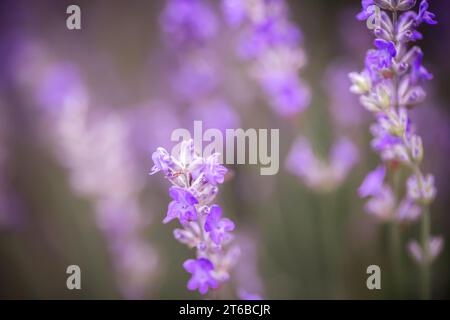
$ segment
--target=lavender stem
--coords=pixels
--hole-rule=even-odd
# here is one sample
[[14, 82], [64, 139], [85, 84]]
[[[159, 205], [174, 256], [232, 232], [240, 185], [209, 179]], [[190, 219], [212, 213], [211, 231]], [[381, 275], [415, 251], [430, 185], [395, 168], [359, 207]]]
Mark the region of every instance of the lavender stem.
[[430, 280], [431, 276], [430, 259], [429, 245], [430, 241], [430, 214], [428, 205], [424, 205], [423, 210], [421, 224], [421, 240], [423, 251], [424, 258], [421, 267], [421, 299], [428, 300], [431, 296], [431, 291]]

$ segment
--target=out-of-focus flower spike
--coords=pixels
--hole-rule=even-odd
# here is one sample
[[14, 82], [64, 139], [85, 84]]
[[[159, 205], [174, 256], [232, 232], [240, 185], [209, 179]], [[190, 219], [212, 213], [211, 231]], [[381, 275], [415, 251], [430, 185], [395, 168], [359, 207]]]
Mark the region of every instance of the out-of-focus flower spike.
[[429, 240], [428, 246], [428, 254], [429, 254], [428, 258], [425, 258], [424, 250], [421, 246], [417, 241], [410, 241], [408, 244], [408, 250], [410, 254], [417, 264], [430, 264], [438, 257], [442, 250], [444, 245], [444, 241], [442, 237], [434, 237]]

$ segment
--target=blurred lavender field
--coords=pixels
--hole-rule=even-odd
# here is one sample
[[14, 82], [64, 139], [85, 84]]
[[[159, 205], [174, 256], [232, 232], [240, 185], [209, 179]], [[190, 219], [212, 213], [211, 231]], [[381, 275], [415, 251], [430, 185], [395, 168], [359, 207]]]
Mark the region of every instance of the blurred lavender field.
[[[0, 0], [0, 299], [197, 299], [206, 297], [185, 288], [190, 276], [182, 266], [194, 253], [173, 238], [175, 224], [163, 224], [170, 198], [167, 191], [170, 185], [162, 175], [150, 176], [153, 152], [159, 147], [172, 149], [171, 132], [179, 127], [193, 130], [194, 120], [202, 120], [204, 129], [280, 129], [280, 172], [272, 176], [260, 175], [259, 165], [226, 165], [228, 172], [215, 200], [235, 225], [233, 242], [241, 248], [227, 281], [208, 294], [206, 298], [253, 299], [414, 299], [419, 297], [419, 269], [407, 248], [410, 241], [418, 238], [419, 223], [401, 224], [400, 249], [396, 257], [401, 267], [400, 275], [393, 269], [389, 224], [367, 212], [366, 201], [357, 194], [366, 174], [376, 168], [381, 160], [371, 148], [371, 115], [350, 91], [349, 73], [363, 68], [366, 51], [372, 47], [373, 37], [363, 22], [354, 18], [361, 10], [360, 0], [253, 1], [270, 4], [266, 12], [255, 4], [250, 14], [236, 9], [241, 0], [76, 1], [81, 9], [81, 30], [66, 29], [66, 9], [73, 1], [50, 1]], [[446, 242], [432, 269], [432, 298], [450, 299], [449, 209], [450, 171], [447, 161], [450, 150], [450, 62], [450, 1], [430, 1], [430, 10], [435, 13], [439, 24], [422, 28], [423, 40], [419, 44], [425, 56], [423, 63], [434, 76], [426, 85], [426, 100], [409, 113], [425, 146], [424, 171], [434, 175], [437, 194], [430, 208], [433, 232]], [[66, 289], [66, 267], [78, 264], [82, 275], [82, 290]], [[368, 290], [366, 268], [372, 264], [382, 267], [382, 290]], [[269, 18], [263, 28], [256, 23], [261, 15]]]

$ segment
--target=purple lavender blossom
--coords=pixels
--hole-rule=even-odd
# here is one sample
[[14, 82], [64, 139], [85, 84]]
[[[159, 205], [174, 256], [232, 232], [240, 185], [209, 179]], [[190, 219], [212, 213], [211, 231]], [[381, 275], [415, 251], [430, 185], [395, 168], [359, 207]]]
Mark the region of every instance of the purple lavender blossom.
[[384, 166], [379, 166], [373, 171], [368, 174], [358, 190], [360, 197], [364, 197], [376, 195], [377, 194], [381, 191], [383, 186], [386, 173], [386, 170]]
[[385, 77], [391, 77], [388, 75], [393, 64], [393, 59], [396, 55], [396, 51], [394, 43], [392, 41], [388, 41], [381, 39], [375, 39], [374, 43], [377, 49], [369, 50], [366, 56], [365, 65], [366, 63], [366, 69], [369, 73], [373, 82], [379, 81]]
[[163, 148], [158, 148], [152, 155], [152, 159], [154, 163], [154, 165], [151, 170], [150, 175], [152, 175], [160, 171], [161, 171], [166, 175], [170, 174], [171, 171], [174, 170], [175, 164], [173, 163], [171, 158], [168, 152]]
[[182, 228], [174, 230], [174, 237], [180, 242], [185, 244], [191, 248], [196, 248], [199, 259], [195, 260], [188, 260], [184, 265], [185, 269], [193, 275], [188, 284], [188, 290], [198, 289], [201, 294], [205, 294], [209, 288], [217, 288], [220, 283], [229, 280], [229, 271], [237, 261], [238, 255], [235, 247], [226, 248], [232, 238], [230, 232], [234, 230], [234, 223], [230, 220], [222, 217], [222, 211], [220, 207], [212, 203], [218, 192], [218, 184], [223, 183], [227, 169], [219, 163], [219, 154], [214, 154], [205, 159], [195, 152], [193, 139], [182, 142], [174, 156], [169, 155], [167, 151], [159, 147], [154, 157], [155, 168], [152, 172], [162, 171], [172, 185], [168, 191], [173, 200], [169, 205], [169, 209], [163, 223], [179, 218]]
[[223, 12], [231, 27], [238, 31], [237, 55], [249, 64], [249, 74], [255, 79], [267, 96], [270, 107], [278, 114], [286, 117], [295, 115], [305, 110], [310, 101], [310, 91], [298, 76], [298, 72], [305, 62], [304, 52], [300, 46], [302, 39], [301, 31], [289, 20], [287, 4], [282, 0], [271, 1], [259, 0], [253, 2], [242, 0], [223, 0], [222, 4]]
[[[223, 79], [227, 74], [227, 67], [223, 65], [222, 46], [218, 46], [215, 35], [217, 34], [218, 20], [212, 2], [203, 0], [168, 0], [161, 17], [162, 25], [162, 30], [169, 43], [178, 37], [185, 39], [175, 48], [169, 47], [169, 53], [175, 58], [170, 63], [175, 66], [175, 70], [171, 76], [171, 83], [174, 93], [176, 104], [188, 108], [184, 114], [187, 120], [196, 120], [201, 119], [205, 122], [206, 126], [220, 129], [229, 128], [236, 125], [239, 121], [238, 115], [224, 96], [220, 93], [223, 85]], [[212, 31], [208, 36], [198, 32], [197, 27], [201, 24], [206, 24], [205, 28]], [[171, 19], [168, 11], [181, 16], [176, 19]], [[190, 37], [185, 35], [189, 29], [196, 30]], [[218, 117], [217, 113], [224, 116]]]
[[[377, 48], [369, 50], [366, 57], [365, 70], [359, 75], [353, 74], [349, 75], [353, 83], [352, 91], [361, 95], [361, 102], [367, 109], [376, 115], [377, 123], [370, 128], [374, 137], [372, 145], [376, 151], [380, 153], [384, 161], [397, 161], [409, 166], [418, 166], [422, 160], [423, 149], [420, 137], [416, 135], [409, 119], [407, 108], [412, 106], [422, 101], [425, 95], [420, 85], [425, 80], [429, 80], [432, 76], [422, 65], [423, 54], [419, 48], [415, 46], [409, 50], [407, 46], [412, 39], [401, 38], [405, 41], [397, 41], [404, 32], [414, 32], [419, 24], [423, 21], [433, 22], [434, 15], [427, 13], [428, 5], [427, 0], [422, 0], [418, 15], [412, 11], [403, 12], [397, 21], [392, 21], [384, 11], [383, 19], [389, 20], [381, 26], [386, 32], [382, 34], [383, 38], [377, 38], [374, 43]], [[374, 1], [383, 8], [402, 11], [408, 10], [414, 6], [415, 1], [396, 1], [384, 0], [384, 2]], [[370, 1], [363, 1], [363, 9], [367, 9], [373, 2]], [[414, 179], [410, 178], [410, 190], [414, 190]], [[412, 16], [425, 17], [416, 19], [414, 24], [410, 21]], [[429, 186], [429, 198], [433, 196], [433, 187]], [[365, 78], [364, 73], [370, 74], [370, 79]]]
[[224, 182], [224, 177], [228, 170], [224, 166], [219, 163], [219, 160], [220, 154], [216, 153], [211, 155], [210, 155], [205, 161], [203, 165], [202, 169], [201, 169], [209, 183], [210, 183], [214, 185], [220, 184]]
[[244, 37], [238, 50], [239, 55], [245, 59], [250, 59], [255, 58], [263, 54], [268, 49], [281, 45], [283, 46], [294, 47], [299, 44], [302, 36], [299, 30], [295, 26], [290, 24], [283, 16], [271, 16], [268, 8], [266, 20], [257, 21], [253, 21], [254, 25], [250, 32], [244, 35]]
[[287, 158], [286, 163], [286, 167], [288, 171], [297, 176], [309, 187], [317, 191], [322, 192], [333, 190], [343, 183], [347, 176], [358, 160], [359, 156], [356, 148], [352, 142], [346, 138], [342, 138], [336, 141], [332, 148], [329, 161], [324, 161], [316, 156], [308, 140], [302, 137], [295, 141]]
[[362, 10], [359, 14], [358, 12], [357, 19], [360, 20], [366, 20], [374, 14], [374, 12], [368, 8], [373, 5], [374, 5], [374, 0], [362, 0]]
[[341, 181], [345, 179], [349, 173], [353, 168], [359, 159], [359, 154], [358, 150], [353, 142], [349, 139], [345, 137], [342, 137], [335, 142], [332, 148], [330, 156], [330, 162], [334, 168], [335, 176]]
[[402, 158], [407, 160], [407, 155], [406, 157], [403, 151], [401, 156], [393, 150], [396, 148], [400, 148], [396, 151], [402, 150], [402, 139], [389, 133], [378, 121], [370, 127], [373, 138], [371, 145], [373, 149], [381, 154], [383, 160], [391, 160], [397, 158]]
[[396, 200], [391, 188], [389, 186], [383, 185], [381, 189], [368, 200], [365, 206], [367, 213], [378, 218], [381, 221], [387, 221], [391, 220], [394, 216], [395, 208], [395, 204]]
[[209, 213], [206, 220], [204, 228], [206, 232], [208, 232], [211, 239], [216, 245], [220, 245], [223, 241], [227, 241], [231, 238], [229, 232], [234, 230], [235, 226], [231, 220], [227, 218], [222, 218], [222, 209], [217, 205], [213, 205], [210, 209]]
[[176, 128], [180, 128], [179, 118], [171, 104], [163, 101], [155, 100], [151, 100], [130, 108], [124, 112], [123, 116], [126, 122], [130, 124], [130, 128], [129, 141], [140, 163], [147, 163], [149, 155], [160, 145], [167, 147], [167, 138]]
[[197, 42], [201, 43], [215, 36], [218, 28], [218, 23], [214, 14], [204, 1], [200, 0], [170, 0], [164, 10], [161, 17], [161, 25], [164, 32], [170, 35], [171, 43], [176, 46], [184, 45], [190, 42]]
[[69, 99], [73, 99], [85, 95], [85, 89], [78, 70], [75, 66], [68, 63], [59, 64], [52, 65], [42, 80], [40, 89], [38, 93], [38, 101], [43, 106], [48, 106], [56, 108], [61, 108]]
[[219, 67], [217, 58], [205, 51], [192, 45], [186, 53], [186, 54], [180, 57], [180, 61], [173, 77], [171, 84], [178, 98], [196, 102], [197, 103], [209, 94], [218, 88], [220, 84]]
[[428, 249], [429, 255], [428, 259], [429, 260], [425, 259], [423, 249], [420, 244], [416, 241], [410, 241], [408, 244], [408, 250], [411, 255], [415, 261], [419, 264], [428, 264], [434, 261], [439, 254], [440, 254], [442, 250], [444, 245], [444, 241], [442, 237], [433, 237], [428, 244]]
[[[419, 203], [423, 203], [427, 204], [433, 201], [435, 197], [436, 193], [436, 189], [434, 186], [434, 177], [430, 174], [425, 177], [418, 177], [414, 175], [410, 176], [407, 181], [408, 196], [413, 199]], [[419, 182], [420, 179], [420, 184]]]
[[396, 218], [400, 221], [407, 222], [412, 222], [417, 220], [422, 212], [421, 208], [411, 199], [407, 197], [401, 202], [397, 211], [397, 214]]
[[143, 186], [140, 175], [128, 149], [127, 124], [113, 113], [106, 113], [99, 122], [87, 122], [88, 106], [84, 105], [69, 105], [62, 109], [57, 122], [54, 133], [57, 143], [57, 150], [60, 160], [68, 169], [72, 186], [79, 194], [93, 199], [95, 206], [98, 226], [108, 241], [109, 248], [114, 264], [118, 285], [122, 293], [128, 298], [142, 298], [147, 290], [148, 283], [154, 275], [156, 264], [156, 256], [154, 250], [142, 237], [142, 230], [148, 225], [136, 198]]
[[300, 111], [309, 103], [310, 97], [309, 91], [298, 77], [294, 75], [275, 74], [268, 74], [261, 79], [262, 86], [268, 95], [272, 106], [274, 106], [276, 111], [281, 115], [288, 116], [295, 114]]
[[183, 266], [186, 271], [192, 274], [187, 286], [189, 290], [193, 291], [198, 289], [201, 294], [206, 294], [210, 288], [213, 289], [218, 289], [218, 282], [212, 275], [212, 271], [215, 269], [211, 261], [205, 258], [200, 258], [195, 260], [194, 259], [190, 259], [184, 262]]
[[[143, 186], [142, 173], [138, 170], [128, 143], [129, 124], [116, 111], [96, 110], [89, 103], [90, 96], [75, 64], [49, 60], [50, 55], [43, 48], [37, 45], [32, 48], [37, 55], [31, 55], [31, 59], [21, 61], [35, 74], [26, 81], [26, 88], [31, 97], [37, 101], [40, 109], [40, 125], [45, 126], [45, 131], [54, 148], [54, 152], [60, 162], [66, 169], [70, 185], [78, 194], [91, 200], [94, 208], [98, 227], [106, 239], [118, 287], [121, 293], [127, 298], [142, 298], [148, 289], [148, 285], [155, 273], [157, 257], [152, 247], [142, 237], [142, 231], [148, 224], [148, 219], [144, 217], [136, 198]], [[28, 57], [29, 52], [19, 53], [18, 57]], [[17, 82], [23, 82], [24, 78], [18, 78]], [[27, 46], [24, 50], [30, 50]]]
[[228, 24], [234, 27], [236, 27], [240, 25], [246, 17], [246, 5], [245, 1], [239, 0], [225, 0], [223, 1], [222, 2], [222, 9], [224, 13], [225, 18]]
[[163, 223], [167, 223], [176, 218], [178, 218], [181, 224], [185, 224], [189, 222], [197, 220], [197, 211], [194, 205], [198, 204], [198, 200], [187, 190], [174, 186], [169, 189], [169, 193], [173, 200], [168, 207], [168, 211]]
[[435, 18], [435, 14], [428, 11], [429, 5], [427, 1], [422, 1], [419, 8], [419, 12], [416, 18], [416, 24], [419, 25], [423, 22], [427, 23], [428, 24], [433, 25], [437, 24], [437, 22]]
[[235, 128], [239, 127], [240, 120], [238, 113], [234, 110], [232, 106], [223, 99], [217, 97], [213, 99], [208, 99], [204, 101], [199, 102], [194, 108], [190, 110], [188, 118], [192, 124], [195, 120], [202, 119], [204, 129], [209, 129], [211, 128], [220, 130], [224, 135], [227, 128]]
[[410, 196], [405, 197], [399, 204], [400, 200], [396, 198], [390, 186], [385, 183], [385, 179], [387, 175], [387, 171], [385, 166], [381, 165], [368, 174], [358, 190], [359, 196], [364, 198], [369, 197], [369, 198], [365, 206], [366, 211], [371, 215], [376, 216], [381, 221], [387, 221], [396, 220], [402, 223], [406, 223], [416, 221], [422, 211], [421, 209]]
[[[423, 174], [421, 169], [424, 153], [422, 139], [417, 134], [409, 116], [409, 110], [424, 100], [426, 95], [423, 85], [425, 81], [432, 79], [432, 76], [422, 64], [423, 54], [420, 47], [410, 44], [424, 37], [417, 29], [423, 23], [436, 24], [435, 15], [428, 11], [429, 5], [427, 0], [421, 0], [417, 13], [414, 9], [416, 0], [362, 0], [363, 11], [356, 17], [361, 20], [368, 19], [375, 13], [371, 8], [372, 3], [382, 9], [380, 16], [381, 22], [374, 30], [375, 40], [375, 49], [368, 50], [365, 62], [365, 69], [360, 73], [353, 73], [349, 75], [353, 84], [350, 90], [354, 93], [360, 95], [361, 104], [375, 116], [376, 122], [371, 128], [374, 138], [371, 144], [387, 165], [391, 164], [400, 165], [409, 170], [410, 174], [406, 181], [407, 192], [403, 200], [396, 198], [388, 184], [383, 182], [386, 173], [381, 169], [369, 174], [359, 191], [361, 196], [371, 196], [366, 206], [367, 211], [372, 214], [376, 214], [383, 218], [396, 219], [403, 221], [413, 221], [422, 213], [422, 243], [420, 249], [418, 244], [411, 244], [410, 249], [417, 260], [422, 260], [422, 251], [428, 244], [430, 233], [428, 219], [428, 206], [435, 197], [434, 177], [429, 174]], [[388, 215], [388, 208], [392, 208], [392, 213]], [[432, 260], [423, 262], [428, 266]], [[434, 250], [436, 255], [439, 250]]]

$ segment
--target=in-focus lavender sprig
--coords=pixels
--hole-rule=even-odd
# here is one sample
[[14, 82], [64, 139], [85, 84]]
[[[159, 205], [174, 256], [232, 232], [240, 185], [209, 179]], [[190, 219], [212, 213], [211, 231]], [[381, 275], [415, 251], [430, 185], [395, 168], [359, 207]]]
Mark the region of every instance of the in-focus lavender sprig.
[[[350, 90], [354, 93], [360, 95], [361, 104], [375, 116], [376, 121], [371, 127], [373, 149], [379, 153], [384, 164], [368, 175], [359, 191], [361, 197], [371, 197], [366, 207], [369, 212], [385, 220], [413, 220], [421, 214], [422, 218], [421, 247], [415, 242], [409, 245], [412, 255], [424, 268], [424, 287], [428, 279], [428, 267], [433, 258], [437, 256], [442, 245], [442, 241], [430, 240], [430, 225], [428, 209], [436, 194], [433, 175], [422, 173], [421, 165], [424, 155], [422, 141], [409, 117], [409, 110], [425, 100], [426, 93], [422, 86], [425, 81], [432, 79], [432, 76], [422, 64], [423, 56], [422, 50], [414, 43], [424, 36], [416, 29], [423, 23], [436, 24], [435, 15], [428, 10], [429, 4], [427, 0], [422, 0], [417, 11], [413, 10], [417, 0], [362, 0], [363, 9], [356, 17], [361, 20], [375, 19], [374, 34], [376, 38], [374, 42], [375, 48], [368, 50], [365, 61], [365, 69], [359, 73], [354, 72], [349, 75], [353, 84]], [[403, 200], [395, 185], [389, 184], [386, 172], [398, 171], [398, 167], [409, 169], [410, 175], [405, 184], [406, 192]], [[428, 296], [428, 289], [424, 288], [424, 297]], [[379, 6], [379, 15], [373, 6]]]
[[229, 272], [236, 262], [239, 254], [239, 249], [230, 245], [233, 236], [231, 233], [235, 227], [234, 223], [229, 219], [222, 216], [222, 208], [213, 202], [218, 192], [218, 185], [223, 183], [227, 169], [219, 163], [219, 154], [215, 153], [205, 158], [198, 155], [194, 149], [194, 143], [192, 139], [183, 141], [177, 154], [172, 156], [164, 148], [159, 148], [153, 153], [152, 157], [154, 164], [150, 174], [154, 174], [161, 171], [172, 184], [169, 190], [169, 194], [172, 200], [169, 204], [167, 214], [162, 223], [166, 223], [177, 219], [182, 227], [174, 230], [174, 236], [178, 241], [196, 249], [196, 258], [185, 261], [183, 266], [186, 271], [192, 274], [187, 286], [189, 290], [197, 290], [202, 294], [206, 294], [209, 289], [217, 289], [219, 285], [229, 279]]

